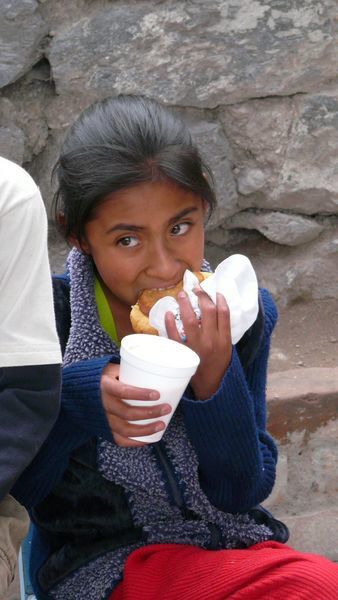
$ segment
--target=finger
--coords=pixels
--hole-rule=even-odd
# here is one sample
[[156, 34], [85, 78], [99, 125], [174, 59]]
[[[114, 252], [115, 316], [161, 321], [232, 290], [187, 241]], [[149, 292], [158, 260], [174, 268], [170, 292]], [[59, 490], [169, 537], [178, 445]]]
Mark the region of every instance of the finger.
[[123, 437], [118, 434], [113, 434], [113, 437], [116, 444], [121, 447], [140, 447], [146, 445], [144, 442], [142, 442]]
[[222, 294], [218, 293], [216, 295], [217, 319], [217, 324], [218, 330], [222, 335], [226, 336], [227, 340], [231, 339], [231, 330], [230, 313], [229, 308], [227, 302], [225, 298]]
[[186, 336], [187, 336], [187, 342], [189, 346], [194, 344], [197, 339], [199, 335], [199, 323], [195, 313], [191, 305], [189, 298], [185, 292], [181, 291], [178, 295], [177, 299], [180, 309], [180, 314]]
[[117, 434], [125, 438], [151, 435], [158, 432], [163, 431], [166, 427], [164, 421], [158, 421], [144, 425], [136, 425], [118, 417], [115, 415], [107, 415], [109, 425], [113, 435]]
[[122, 398], [134, 400], [158, 400], [160, 397], [160, 393], [156, 390], [147, 388], [143, 388], [129, 385], [121, 382], [119, 379], [110, 377], [104, 374], [102, 375], [101, 386], [103, 392], [122, 399]]
[[201, 324], [202, 334], [206, 330], [209, 334], [212, 332], [216, 332], [218, 323], [217, 318], [217, 308], [209, 296], [202, 288], [198, 287], [194, 291], [198, 298], [199, 307], [201, 311]]
[[130, 406], [125, 401], [115, 397], [113, 397], [105, 400], [105, 409], [108, 414], [118, 416], [118, 417], [127, 421], [141, 420], [151, 418], [160, 418], [160, 417], [171, 413], [172, 409], [169, 404], [158, 404], [154, 406]]
[[165, 315], [165, 324], [168, 337], [168, 338], [178, 342], [182, 341], [181, 337], [177, 329], [176, 322], [174, 315], [172, 312], [168, 311]]

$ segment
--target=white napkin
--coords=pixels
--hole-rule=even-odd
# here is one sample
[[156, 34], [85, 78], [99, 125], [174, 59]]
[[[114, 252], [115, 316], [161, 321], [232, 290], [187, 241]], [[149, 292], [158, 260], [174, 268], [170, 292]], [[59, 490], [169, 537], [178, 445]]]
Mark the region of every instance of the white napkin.
[[[198, 298], [192, 291], [198, 284], [208, 294], [212, 301], [216, 304], [216, 292], [221, 293], [225, 298], [229, 307], [232, 343], [236, 344], [256, 320], [259, 308], [258, 303], [258, 285], [255, 272], [250, 261], [246, 256], [239, 254], [234, 254], [220, 263], [213, 274], [199, 284], [197, 277], [191, 271], [186, 270], [183, 279], [183, 288], [189, 298], [197, 318], [200, 318], [200, 310], [198, 304]], [[185, 336], [177, 301], [173, 297], [167, 296], [156, 302], [150, 311], [149, 316], [150, 324], [158, 330], [160, 336], [167, 337], [165, 322], [165, 314], [169, 311], [174, 314], [177, 328], [181, 336]]]

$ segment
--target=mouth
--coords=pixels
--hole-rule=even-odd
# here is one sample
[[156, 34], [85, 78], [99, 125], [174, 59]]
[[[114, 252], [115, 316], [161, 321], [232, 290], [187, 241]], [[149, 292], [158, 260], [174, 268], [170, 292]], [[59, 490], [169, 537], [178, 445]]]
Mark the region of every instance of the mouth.
[[177, 282], [176, 284], [169, 286], [163, 287], [161, 287], [147, 288], [151, 291], [164, 291], [173, 289], [177, 286]]
[[147, 297], [150, 293], [150, 297], [153, 294], [160, 294], [160, 295], [165, 297], [166, 293], [170, 294], [170, 291], [176, 289], [178, 285], [182, 282], [181, 278], [179, 281], [168, 286], [150, 287], [145, 287], [139, 290], [138, 297], [139, 298], [146, 293]]

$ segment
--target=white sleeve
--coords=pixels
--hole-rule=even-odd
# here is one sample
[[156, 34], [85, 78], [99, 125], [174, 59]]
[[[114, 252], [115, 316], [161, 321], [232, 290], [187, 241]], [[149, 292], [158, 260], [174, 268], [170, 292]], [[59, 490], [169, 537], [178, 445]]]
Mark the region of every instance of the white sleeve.
[[61, 363], [61, 357], [55, 322], [51, 278], [47, 247], [47, 219], [44, 205], [39, 190], [28, 173], [10, 161], [0, 158], [0, 367], [51, 364]]

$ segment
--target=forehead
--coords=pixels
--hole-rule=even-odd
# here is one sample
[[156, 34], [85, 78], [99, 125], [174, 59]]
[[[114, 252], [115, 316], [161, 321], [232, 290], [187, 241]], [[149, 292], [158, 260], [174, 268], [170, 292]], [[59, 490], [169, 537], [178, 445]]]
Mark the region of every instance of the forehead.
[[145, 220], [150, 215], [153, 217], [166, 217], [171, 218], [177, 213], [189, 207], [202, 209], [203, 203], [201, 198], [192, 192], [167, 181], [158, 181], [154, 182], [148, 182], [139, 184], [135, 186], [114, 192], [107, 196], [99, 206], [95, 212], [95, 217], [99, 219], [107, 217], [119, 219]]

